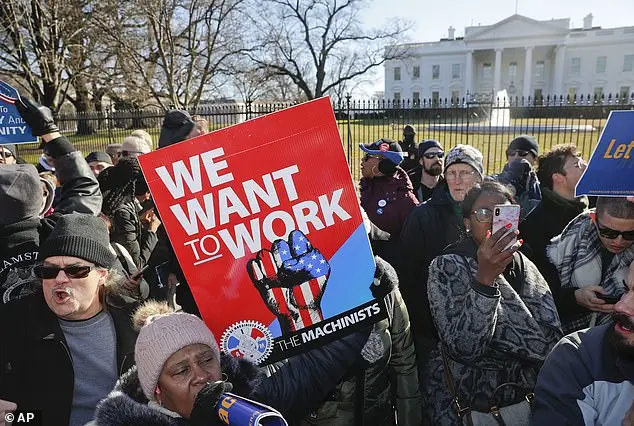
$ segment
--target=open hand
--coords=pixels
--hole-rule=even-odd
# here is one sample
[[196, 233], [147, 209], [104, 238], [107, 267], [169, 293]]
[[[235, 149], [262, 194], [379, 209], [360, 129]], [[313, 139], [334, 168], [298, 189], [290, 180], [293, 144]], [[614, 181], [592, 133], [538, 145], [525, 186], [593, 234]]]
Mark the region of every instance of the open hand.
[[522, 245], [522, 240], [517, 241], [512, 247], [505, 249], [508, 245], [520, 232], [516, 230], [512, 231], [506, 228], [501, 228], [492, 235], [488, 231], [486, 239], [480, 245], [477, 252], [478, 268], [476, 279], [479, 283], [487, 285], [493, 285], [497, 277], [502, 274], [512, 259], [515, 252]]

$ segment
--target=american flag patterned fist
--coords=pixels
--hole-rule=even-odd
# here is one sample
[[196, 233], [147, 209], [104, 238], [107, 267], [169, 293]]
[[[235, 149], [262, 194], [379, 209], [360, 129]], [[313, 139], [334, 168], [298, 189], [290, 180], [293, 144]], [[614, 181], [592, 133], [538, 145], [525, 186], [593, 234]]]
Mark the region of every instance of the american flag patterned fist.
[[277, 317], [284, 335], [314, 324], [323, 320], [320, 304], [323, 296], [330, 272], [330, 267], [327, 261], [318, 249], [314, 248], [306, 236], [301, 231], [295, 230], [289, 234], [288, 241], [279, 239], [272, 244], [271, 250], [263, 249], [258, 252], [256, 258], [248, 261], [247, 268], [250, 277], [270, 311]]

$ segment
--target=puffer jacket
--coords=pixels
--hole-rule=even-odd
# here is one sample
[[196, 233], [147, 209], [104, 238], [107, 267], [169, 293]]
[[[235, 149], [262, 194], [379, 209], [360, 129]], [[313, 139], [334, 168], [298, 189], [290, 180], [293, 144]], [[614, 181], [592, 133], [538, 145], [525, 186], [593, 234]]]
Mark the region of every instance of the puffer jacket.
[[427, 282], [429, 266], [434, 258], [442, 253], [447, 246], [456, 242], [465, 236], [464, 223], [462, 217], [457, 215], [447, 184], [443, 182], [435, 188], [431, 199], [414, 209], [406, 221], [400, 236], [400, 261], [395, 265], [399, 275], [400, 289], [409, 312], [419, 363], [419, 372], [421, 372], [429, 352], [435, 345], [437, 338], [436, 332], [432, 322], [427, 293]]
[[398, 166], [396, 173], [392, 176], [385, 176], [370, 178], [362, 178], [360, 182], [361, 200], [361, 205], [367, 213], [369, 218], [376, 226], [394, 236], [399, 236], [404, 223], [411, 210], [418, 204], [418, 200], [414, 194], [412, 184], [406, 172]]
[[[505, 272], [496, 278], [494, 287], [477, 283], [474, 278], [478, 268], [476, 244], [470, 237], [447, 249], [445, 253], [435, 259], [430, 267], [428, 290], [432, 314], [441, 340], [430, 356], [424, 377], [423, 390], [424, 407], [432, 425], [452, 425], [459, 424], [451, 394], [444, 376], [444, 365], [440, 345], [444, 345], [450, 372], [461, 406], [488, 413], [493, 405], [502, 407], [523, 401], [526, 394], [533, 391], [540, 367], [562, 334], [555, 304], [547, 284], [533, 263], [520, 253], [515, 253], [513, 260]], [[494, 396], [494, 389], [505, 383], [512, 383], [520, 387], [507, 386]]]
[[[368, 332], [360, 331], [328, 344], [268, 367], [258, 367], [246, 360], [240, 360], [225, 354], [221, 355], [221, 369], [233, 386], [233, 393], [259, 402], [277, 409], [289, 422], [298, 421], [307, 414], [325, 397], [327, 392], [340, 380], [348, 369], [359, 361], [359, 355], [368, 337]], [[173, 417], [149, 404], [141, 389], [135, 367], [121, 377], [114, 391], [96, 409], [94, 424], [99, 426], [130, 425], [186, 425], [190, 424], [187, 420], [179, 417]]]
[[[34, 217], [0, 227], [0, 307], [9, 301], [19, 299], [35, 292], [40, 287], [40, 280], [34, 276], [32, 269], [38, 259], [40, 243], [48, 237], [58, 219], [64, 214], [77, 213], [96, 215], [101, 211], [102, 196], [97, 182], [83, 156], [63, 135], [47, 143], [44, 150], [55, 159], [56, 173], [62, 189], [60, 199], [53, 214], [42, 219]], [[35, 201], [27, 198], [30, 194], [25, 194], [24, 203], [32, 203]], [[0, 208], [2, 205], [2, 194], [0, 194]]]
[[377, 336], [381, 354], [379, 359], [360, 372], [350, 375], [336, 386], [322, 405], [303, 421], [304, 425], [334, 426], [339, 425], [395, 425], [395, 412], [400, 426], [416, 426], [421, 424], [422, 410], [414, 344], [410, 330], [408, 313], [399, 291], [396, 273], [392, 267], [382, 259], [375, 257], [377, 265], [374, 282], [371, 288], [374, 297], [384, 300], [389, 317], [375, 324], [372, 335]]

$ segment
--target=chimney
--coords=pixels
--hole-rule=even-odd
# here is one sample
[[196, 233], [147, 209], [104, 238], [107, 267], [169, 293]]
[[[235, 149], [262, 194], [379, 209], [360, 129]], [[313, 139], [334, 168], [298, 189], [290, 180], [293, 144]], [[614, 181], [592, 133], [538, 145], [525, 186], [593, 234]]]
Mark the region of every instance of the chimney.
[[590, 14], [586, 15], [583, 20], [583, 28], [584, 30], [588, 30], [592, 29], [592, 24], [593, 16], [590, 12]]
[[451, 25], [448, 29], [448, 39], [450, 40], [454, 40], [455, 38], [455, 28], [452, 26]]

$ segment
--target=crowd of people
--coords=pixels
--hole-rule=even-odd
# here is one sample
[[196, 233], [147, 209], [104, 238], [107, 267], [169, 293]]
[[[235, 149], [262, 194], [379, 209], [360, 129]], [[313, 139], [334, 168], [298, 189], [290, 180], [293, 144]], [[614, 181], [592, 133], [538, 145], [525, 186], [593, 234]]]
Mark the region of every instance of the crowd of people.
[[[387, 318], [338, 340], [265, 367], [220, 352], [216, 338], [203, 321], [157, 211], [137, 159], [155, 148], [151, 135], [139, 129], [105, 150], [83, 156], [59, 131], [49, 110], [22, 98], [17, 108], [34, 135], [42, 137], [42, 153], [36, 166], [19, 161], [14, 145], [0, 145], [0, 390], [0, 425], [6, 412], [35, 412], [44, 425], [223, 425], [216, 408], [223, 392], [230, 391], [276, 408], [291, 425], [421, 425], [634, 424], [634, 203], [624, 198], [575, 198], [575, 187], [587, 165], [574, 145], [560, 145], [541, 155], [537, 139], [521, 134], [507, 144], [507, 162], [498, 175], [486, 176], [482, 152], [470, 145], [457, 145], [446, 152], [441, 140], [416, 140], [416, 127], [405, 125], [401, 142], [385, 139], [363, 145], [359, 199], [376, 264], [373, 282], [368, 283], [374, 297], [386, 305]], [[157, 145], [159, 149], [208, 132], [206, 120], [175, 109], [166, 113]], [[510, 223], [496, 231], [492, 227], [496, 207], [519, 204], [519, 226]]]

